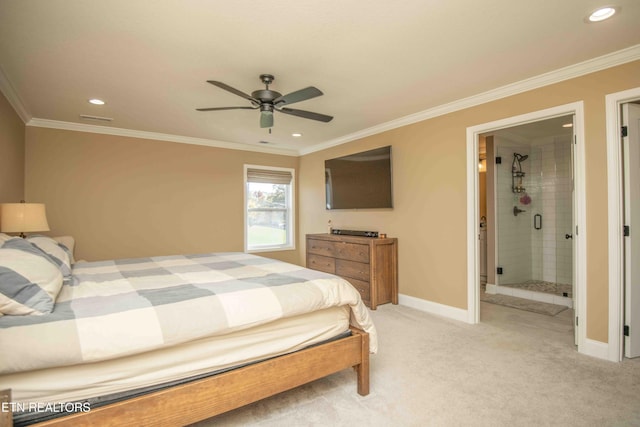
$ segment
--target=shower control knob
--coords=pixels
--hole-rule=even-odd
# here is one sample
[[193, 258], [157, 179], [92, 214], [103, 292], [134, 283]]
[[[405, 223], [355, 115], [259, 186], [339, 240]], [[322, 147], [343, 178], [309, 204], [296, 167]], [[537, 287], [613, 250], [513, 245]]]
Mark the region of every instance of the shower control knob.
[[572, 239], [573, 236], [570, 234], [565, 234], [565, 239]]

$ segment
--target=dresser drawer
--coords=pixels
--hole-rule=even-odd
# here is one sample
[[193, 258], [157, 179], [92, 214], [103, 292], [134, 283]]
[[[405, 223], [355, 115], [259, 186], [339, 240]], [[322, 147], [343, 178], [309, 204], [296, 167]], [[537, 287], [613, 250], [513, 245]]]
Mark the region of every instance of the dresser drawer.
[[365, 263], [369, 263], [370, 256], [369, 255], [369, 246], [367, 245], [354, 243], [336, 242], [334, 249], [336, 253], [335, 256], [338, 258]]
[[336, 252], [334, 246], [334, 242], [329, 241], [312, 239], [307, 239], [307, 252], [313, 254], [321, 255], [323, 256], [334, 257]]
[[369, 283], [370, 277], [370, 265], [360, 262], [349, 261], [341, 259], [335, 259], [335, 274], [364, 281]]
[[345, 276], [345, 280], [349, 281], [358, 292], [360, 293], [361, 297], [366, 304], [370, 303], [370, 283], [351, 278]]
[[325, 272], [335, 274], [335, 260], [336, 259], [318, 255], [308, 254], [307, 257], [307, 268]]

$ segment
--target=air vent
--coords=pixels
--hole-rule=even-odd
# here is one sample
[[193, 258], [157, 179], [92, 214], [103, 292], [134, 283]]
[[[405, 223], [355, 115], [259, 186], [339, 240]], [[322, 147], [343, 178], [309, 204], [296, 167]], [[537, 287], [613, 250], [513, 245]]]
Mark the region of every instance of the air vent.
[[78, 116], [82, 119], [89, 120], [101, 121], [104, 122], [109, 122], [113, 121], [113, 118], [103, 117], [90, 115], [86, 115], [82, 114]]

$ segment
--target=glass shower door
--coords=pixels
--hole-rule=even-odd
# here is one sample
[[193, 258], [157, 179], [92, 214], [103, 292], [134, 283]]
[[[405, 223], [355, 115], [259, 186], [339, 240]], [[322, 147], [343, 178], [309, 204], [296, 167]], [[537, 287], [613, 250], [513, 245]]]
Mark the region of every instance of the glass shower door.
[[556, 172], [556, 253], [556, 275], [557, 291], [560, 296], [572, 298], [574, 293], [573, 286], [573, 251], [575, 236], [573, 209], [574, 196], [573, 173], [573, 145], [571, 139], [564, 139], [556, 142], [555, 146]]
[[496, 264], [497, 268], [496, 283], [499, 287], [507, 286], [511, 288], [524, 288], [531, 279], [532, 265], [532, 239], [531, 226], [533, 214], [531, 210], [532, 206], [530, 193], [529, 158], [530, 151], [528, 146], [514, 145], [512, 141], [497, 137], [495, 151], [501, 162], [495, 168], [496, 186], [495, 190], [496, 198], [496, 211], [495, 215], [497, 239], [497, 255]]

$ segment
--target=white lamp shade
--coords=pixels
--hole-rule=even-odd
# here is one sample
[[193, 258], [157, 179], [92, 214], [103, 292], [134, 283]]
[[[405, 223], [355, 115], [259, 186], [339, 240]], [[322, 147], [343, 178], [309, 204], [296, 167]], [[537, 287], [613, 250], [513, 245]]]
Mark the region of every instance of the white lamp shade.
[[28, 232], [49, 231], [49, 227], [46, 216], [45, 205], [37, 203], [6, 203], [0, 205], [0, 231], [5, 232], [20, 232], [18, 233]]

